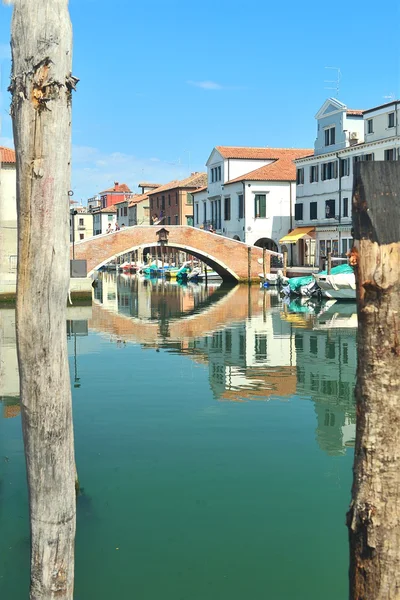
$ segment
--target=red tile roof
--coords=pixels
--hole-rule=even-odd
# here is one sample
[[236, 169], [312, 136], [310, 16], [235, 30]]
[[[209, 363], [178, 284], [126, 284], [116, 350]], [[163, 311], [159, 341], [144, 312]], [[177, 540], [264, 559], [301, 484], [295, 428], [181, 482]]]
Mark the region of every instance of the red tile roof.
[[206, 190], [208, 186], [206, 186], [208, 185], [204, 186], [191, 192], [192, 194], [196, 194], [200, 192], [202, 192]]
[[138, 187], [154, 188], [160, 187], [163, 184], [153, 183], [146, 182], [142, 182], [138, 184]]
[[296, 167], [293, 161], [298, 158], [302, 158], [313, 154], [312, 149], [283, 149], [271, 148], [269, 150], [274, 162], [264, 166], [231, 180], [223, 185], [228, 185], [235, 182], [246, 181], [296, 181]]
[[116, 213], [117, 211], [117, 210], [114, 205], [111, 206], [102, 208], [97, 212], [106, 213]]
[[131, 207], [135, 205], [148, 199], [148, 194], [135, 194], [130, 200], [128, 206], [129, 207]]
[[0, 161], [5, 164], [14, 164], [16, 163], [16, 159], [15, 150], [0, 146]]
[[129, 187], [125, 183], [121, 184], [120, 184], [116, 182], [112, 188], [109, 188], [100, 192], [100, 195], [108, 193], [131, 193], [131, 191]]
[[[280, 158], [283, 153], [291, 152], [296, 152], [296, 149], [261, 147], [238, 147], [216, 146], [216, 148], [221, 155], [225, 158], [239, 159], [272, 160]], [[313, 152], [310, 149], [308, 153]], [[301, 148], [298, 152], [302, 152]]]
[[364, 110], [352, 109], [348, 109], [346, 112], [347, 116], [362, 116], [364, 112]]
[[183, 188], [196, 189], [202, 187], [207, 184], [207, 173], [192, 173], [191, 176], [182, 180], [174, 180], [157, 188], [156, 190], [148, 192], [148, 195], [157, 194], [165, 191], [179, 188]]

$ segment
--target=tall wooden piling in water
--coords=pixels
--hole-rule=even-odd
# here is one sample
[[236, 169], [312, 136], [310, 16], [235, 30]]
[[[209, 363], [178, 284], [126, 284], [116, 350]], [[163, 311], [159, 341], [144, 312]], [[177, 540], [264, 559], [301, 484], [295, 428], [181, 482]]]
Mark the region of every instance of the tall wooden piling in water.
[[357, 162], [354, 176], [353, 211], [354, 246], [349, 259], [356, 272], [358, 324], [358, 356], [356, 389], [357, 423], [352, 500], [348, 516], [350, 551], [350, 600], [398, 600], [400, 596], [400, 162]]

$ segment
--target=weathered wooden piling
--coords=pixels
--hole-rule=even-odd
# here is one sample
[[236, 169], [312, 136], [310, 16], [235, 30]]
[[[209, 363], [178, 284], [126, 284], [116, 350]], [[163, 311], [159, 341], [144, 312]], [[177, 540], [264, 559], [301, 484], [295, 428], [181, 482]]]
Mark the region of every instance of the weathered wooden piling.
[[350, 255], [350, 262], [354, 267], [357, 281], [358, 347], [357, 381], [356, 385], [357, 423], [352, 499], [348, 517], [350, 549], [350, 600], [398, 600], [400, 596], [400, 162], [362, 162], [355, 165], [353, 197], [353, 216], [354, 246]]

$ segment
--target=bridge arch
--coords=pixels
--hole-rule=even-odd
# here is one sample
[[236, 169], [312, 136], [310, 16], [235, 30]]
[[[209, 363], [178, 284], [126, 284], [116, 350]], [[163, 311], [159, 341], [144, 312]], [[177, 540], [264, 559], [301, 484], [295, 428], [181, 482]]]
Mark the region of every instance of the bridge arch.
[[[262, 248], [247, 245], [243, 242], [189, 226], [167, 226], [168, 240], [166, 247], [189, 253], [214, 269], [225, 280], [236, 282], [258, 281], [263, 252]], [[115, 257], [121, 256], [142, 248], [148, 248], [161, 247], [157, 236], [158, 226], [135, 226], [124, 228], [117, 232], [97, 236], [75, 243], [74, 248], [75, 259], [86, 259], [89, 275]], [[267, 251], [267, 272], [270, 268], [270, 257], [278, 253]]]

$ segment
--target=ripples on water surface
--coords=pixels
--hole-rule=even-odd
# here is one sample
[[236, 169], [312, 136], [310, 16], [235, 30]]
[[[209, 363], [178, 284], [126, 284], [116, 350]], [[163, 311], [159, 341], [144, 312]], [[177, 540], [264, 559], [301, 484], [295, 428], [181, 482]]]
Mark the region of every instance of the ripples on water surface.
[[[347, 535], [344, 522], [350, 494], [355, 418], [353, 395], [356, 354], [355, 304], [315, 306], [285, 305], [274, 292], [242, 286], [230, 289], [181, 286], [105, 275], [96, 291], [92, 308], [71, 308], [67, 325], [73, 395], [77, 462], [83, 493], [79, 499], [76, 562], [76, 600], [138, 599], [143, 600], [238, 600], [242, 598], [284, 600], [339, 600], [347, 596]], [[0, 310], [0, 392], [2, 414], [0, 421], [0, 597], [9, 600], [26, 600], [29, 581], [28, 511], [19, 407], [13, 310]]]

